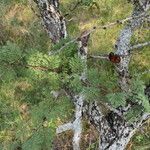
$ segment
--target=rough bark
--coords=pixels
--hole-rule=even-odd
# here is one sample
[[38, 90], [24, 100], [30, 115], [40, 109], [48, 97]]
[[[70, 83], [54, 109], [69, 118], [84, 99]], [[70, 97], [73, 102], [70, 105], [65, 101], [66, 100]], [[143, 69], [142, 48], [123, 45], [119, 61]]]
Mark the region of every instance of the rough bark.
[[59, 0], [34, 0], [34, 1], [37, 5], [39, 9], [41, 18], [43, 22], [44, 30], [45, 28], [49, 36], [53, 43], [58, 43], [62, 38], [66, 38], [67, 34], [66, 27], [65, 19], [62, 15], [59, 9]]
[[[116, 54], [123, 56], [120, 63], [116, 66], [116, 69], [118, 73], [120, 78], [119, 82], [120, 86], [123, 91], [127, 91], [129, 90], [128, 87], [129, 74], [128, 70], [130, 59], [130, 44], [131, 38], [136, 28], [140, 27], [144, 20], [146, 13], [150, 6], [150, 1], [148, 0], [141, 1], [139, 0], [133, 0], [134, 8], [132, 15], [132, 19], [133, 18], [125, 27], [121, 32], [119, 37], [116, 43], [116, 46], [115, 46], [117, 49]], [[136, 18], [138, 17], [136, 16], [140, 16], [143, 15], [143, 17]]]

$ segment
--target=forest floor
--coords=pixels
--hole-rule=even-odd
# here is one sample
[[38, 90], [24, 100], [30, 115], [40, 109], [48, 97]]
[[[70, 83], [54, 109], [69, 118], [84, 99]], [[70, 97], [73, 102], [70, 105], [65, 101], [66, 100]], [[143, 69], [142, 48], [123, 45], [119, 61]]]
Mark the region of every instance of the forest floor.
[[[32, 2], [34, 11], [31, 9], [30, 4], [27, 0], [2, 0], [0, 7], [0, 50], [5, 48], [7, 49], [14, 48], [15, 52], [22, 56], [18, 59], [18, 66], [13, 68], [9, 64], [5, 69], [5, 66], [0, 66], [0, 143], [0, 150], [5, 149], [7, 150], [12, 149], [21, 142], [22, 143], [30, 140], [31, 133], [37, 131], [43, 137], [42, 127], [39, 127], [38, 123], [41, 118], [44, 120], [42, 115], [48, 115], [49, 111], [47, 107], [44, 104], [48, 101], [50, 96], [49, 91], [52, 89], [46, 85], [46, 81], [41, 80], [42, 76], [40, 68], [38, 70], [35, 74], [39, 76], [36, 81], [34, 73], [29, 70], [26, 67], [19, 67], [21, 59], [21, 63], [22, 66], [24, 65], [24, 61], [28, 62], [32, 62], [32, 57], [36, 51], [36, 53], [41, 53], [48, 54], [52, 47], [52, 45], [46, 33], [43, 28], [37, 15], [38, 11], [35, 4]], [[77, 37], [82, 31], [91, 29], [95, 26], [99, 26], [106, 25], [117, 20], [124, 19], [129, 16], [130, 16], [132, 8], [131, 4], [124, 0], [96, 0], [89, 5], [85, 4], [80, 4], [73, 10], [72, 10], [78, 1], [66, 0], [60, 0], [62, 13], [66, 15], [67, 28], [69, 36], [73, 38]], [[109, 54], [113, 50], [117, 38], [121, 30], [124, 26], [124, 24], [114, 26], [105, 30], [103, 29], [99, 29], [95, 32], [91, 34], [89, 45], [89, 53], [93, 55]], [[150, 52], [149, 47], [145, 47], [132, 55], [130, 66], [131, 75], [136, 73], [139, 74], [150, 68]], [[67, 122], [71, 118], [74, 111], [72, 104], [64, 98], [64, 99], [61, 103], [62, 107], [56, 104], [56, 108], [51, 112], [50, 119], [52, 128], [57, 126], [63, 122]], [[150, 120], [145, 123], [144, 128], [137, 132], [136, 136], [131, 140], [128, 146], [128, 150], [150, 150]], [[83, 141], [81, 144], [83, 150], [95, 150], [98, 144], [96, 130], [87, 123], [84, 123]], [[67, 132], [58, 137], [56, 135], [53, 142], [55, 150], [71, 150], [71, 140], [72, 134], [71, 132]], [[142, 27], [136, 31], [132, 41], [134, 44], [150, 40], [150, 33], [148, 29], [146, 29], [148, 25], [146, 27]], [[88, 65], [91, 67], [96, 67], [101, 71], [105, 69], [108, 70], [110, 77], [112, 70], [112, 65], [107, 63], [103, 60], [94, 61], [90, 60]], [[145, 84], [149, 84], [150, 80], [150, 74], [143, 74], [141, 77]], [[59, 103], [59, 99], [57, 102], [48, 102], [50, 106], [52, 104]], [[32, 141], [37, 140], [38, 138], [35, 132], [35, 137]], [[58, 80], [54, 74], [54, 80]], [[31, 115], [32, 119], [30, 120], [29, 114]], [[105, 81], [109, 80], [109, 76]], [[44, 129], [44, 133], [48, 130]], [[29, 147], [25, 143], [25, 147]], [[9, 56], [14, 57], [18, 54], [14, 54], [15, 56]], [[47, 137], [52, 136], [48, 134]], [[23, 60], [25, 55], [25, 60]]]

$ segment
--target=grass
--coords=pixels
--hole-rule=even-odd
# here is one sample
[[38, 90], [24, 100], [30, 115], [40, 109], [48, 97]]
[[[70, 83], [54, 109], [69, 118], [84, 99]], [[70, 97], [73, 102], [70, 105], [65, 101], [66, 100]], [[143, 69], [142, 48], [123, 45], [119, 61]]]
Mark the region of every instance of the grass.
[[[32, 52], [34, 48], [35, 49], [46, 54], [52, 45], [45, 31], [40, 23], [40, 19], [36, 16], [30, 8], [29, 4], [24, 0], [7, 1], [3, 0], [0, 6], [0, 43], [5, 45], [7, 41], [15, 42], [24, 51], [28, 53]], [[94, 26], [99, 26], [113, 22], [119, 19], [123, 19], [127, 17], [131, 14], [132, 10], [132, 6], [124, 0], [96, 0], [96, 5], [94, 4], [88, 7], [80, 5], [73, 11], [71, 11], [67, 8], [72, 8], [76, 3], [76, 1], [68, 0], [61, 0], [61, 9], [63, 14], [70, 13], [66, 18], [69, 36], [73, 38], [79, 35], [82, 31], [90, 29]], [[0, 132], [0, 143], [4, 138], [6, 146], [13, 138], [15, 133], [9, 129], [16, 129], [15, 123], [20, 123], [23, 119], [25, 123], [28, 117], [24, 120], [22, 115], [20, 113], [20, 106], [22, 106], [22, 103], [29, 103], [33, 97], [34, 105], [30, 104], [31, 107], [35, 107], [37, 109], [38, 102], [42, 104], [42, 100], [35, 94], [39, 93], [44, 95], [45, 89], [40, 93], [40, 87], [37, 86], [39, 83], [42, 84], [42, 82], [33, 83], [29, 80], [18, 78], [16, 81], [12, 80], [7, 83], [2, 82], [0, 86], [0, 96], [3, 110], [1, 112], [8, 113], [4, 119], [2, 120], [3, 122], [0, 127], [1, 131]], [[89, 44], [89, 54], [107, 54], [111, 51], [114, 51], [114, 45], [120, 32], [124, 25], [118, 25], [106, 30], [100, 29], [93, 33], [92, 33]], [[144, 71], [149, 69], [150, 63], [150, 57], [149, 46], [136, 51], [139, 53], [133, 52], [132, 59], [130, 65], [130, 69], [131, 73], [140, 73]], [[150, 144], [149, 141], [150, 125], [148, 122], [144, 129], [144, 133], [138, 132], [137, 134], [130, 143], [128, 150], [141, 149]], [[136, 31], [132, 40], [133, 44], [150, 40], [149, 31], [142, 28]], [[61, 120], [59, 117], [53, 122], [52, 120], [53, 125], [59, 124], [65, 121], [69, 118], [71, 118], [70, 112], [73, 112], [71, 104], [69, 102], [65, 103], [66, 108], [63, 108], [63, 112], [67, 112], [67, 116], [62, 116], [65, 118]], [[101, 69], [103, 68], [107, 68], [108, 64], [100, 60], [98, 62], [94, 62], [93, 66]], [[141, 77], [147, 84], [150, 80], [150, 75], [146, 74]], [[55, 112], [59, 116], [59, 112], [54, 111], [51, 116], [55, 116]], [[89, 132], [85, 130], [85, 135], [89, 136]], [[29, 135], [32, 129], [27, 129]], [[3, 126], [8, 126], [4, 130]], [[70, 138], [70, 133], [68, 133], [68, 137]], [[38, 110], [34, 110], [39, 114]], [[61, 111], [61, 108], [56, 108]], [[14, 124], [11, 122], [15, 122]]]

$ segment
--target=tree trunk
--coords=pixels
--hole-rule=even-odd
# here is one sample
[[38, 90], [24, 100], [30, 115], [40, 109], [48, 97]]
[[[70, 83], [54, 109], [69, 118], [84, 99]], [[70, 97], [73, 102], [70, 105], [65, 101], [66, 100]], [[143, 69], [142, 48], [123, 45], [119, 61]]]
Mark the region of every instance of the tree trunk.
[[[102, 110], [98, 107], [96, 103], [89, 104], [85, 111], [91, 122], [91, 123], [96, 124], [95, 125], [98, 130], [100, 134], [100, 144], [99, 149], [102, 150], [124, 150], [134, 134], [137, 129], [141, 126], [142, 126], [143, 121], [144, 121], [150, 117], [150, 114], [141, 114], [137, 122], [130, 123], [130, 124], [123, 118], [123, 114], [127, 112], [130, 109], [132, 109], [131, 105], [127, 102], [126, 107], [121, 107], [117, 109], [118, 113], [112, 111], [106, 115], [107, 116], [102, 115]], [[119, 79], [120, 87], [123, 91], [128, 92], [129, 89], [128, 84], [129, 76], [129, 72], [128, 68], [130, 60], [130, 54], [129, 50], [131, 38], [135, 29], [138, 27], [140, 27], [144, 20], [146, 11], [150, 8], [150, 1], [134, 1], [134, 7], [135, 7], [132, 15], [133, 19], [129, 22], [121, 32], [116, 44], [117, 51], [116, 53], [121, 56], [126, 56], [122, 58], [121, 57], [121, 62], [117, 65], [116, 66], [116, 71], [117, 71], [119, 75]]]
[[56, 44], [57, 43], [62, 39], [67, 37], [67, 35], [65, 19], [61, 14], [60, 10], [59, 9], [59, 0], [34, 0], [34, 1], [37, 5], [39, 9], [41, 18], [42, 18], [44, 29], [46, 29], [47, 32], [49, 36], [52, 41], [52, 42]]

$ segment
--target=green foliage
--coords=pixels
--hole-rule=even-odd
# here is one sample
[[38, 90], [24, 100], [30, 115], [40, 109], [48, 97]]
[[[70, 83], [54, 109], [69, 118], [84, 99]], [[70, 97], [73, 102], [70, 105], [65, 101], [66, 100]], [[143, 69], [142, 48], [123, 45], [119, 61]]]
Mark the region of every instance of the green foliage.
[[76, 75], [74, 75], [72, 80], [70, 82], [70, 88], [72, 88], [75, 93], [77, 93], [81, 92], [83, 87], [80, 79], [80, 76]]
[[28, 2], [25, 0], [2, 0], [2, 3], [6, 5], [7, 3], [7, 5], [14, 2], [17, 3], [21, 3], [26, 4]]
[[100, 93], [99, 95], [100, 91], [98, 88], [92, 87], [84, 87], [83, 89], [83, 93], [84, 93], [87, 101], [92, 101], [99, 100], [99, 99]]
[[55, 100], [50, 96], [49, 95], [49, 99], [39, 102], [39, 104], [34, 106], [30, 106], [32, 107], [30, 112], [29, 113], [29, 118], [27, 121], [23, 119], [24, 120], [18, 120], [15, 124], [14, 128], [15, 126], [16, 130], [13, 133], [13, 139], [9, 141], [8, 142], [7, 149], [13, 149], [17, 147], [21, 147], [24, 150], [33, 149], [37, 150], [46, 149], [51, 150], [52, 148], [52, 141], [55, 135], [56, 128], [58, 125], [61, 117], [61, 120], [65, 119], [70, 116], [71, 117], [72, 106], [69, 101], [68, 98], [64, 97], [60, 97], [60, 99]]
[[125, 116], [126, 120], [128, 120], [129, 123], [133, 123], [134, 121], [138, 121], [139, 118], [141, 113], [142, 113], [142, 107], [140, 106], [133, 106], [132, 109], [129, 110]]
[[[87, 83], [80, 82], [80, 76], [84, 67], [84, 63], [77, 57], [77, 43], [70, 43], [58, 54], [52, 55], [48, 55], [48, 51], [54, 52], [58, 50], [73, 38], [63, 39], [60, 43], [53, 46], [50, 41], [48, 36], [41, 26], [40, 21], [31, 10], [30, 10], [26, 0], [2, 0], [0, 7], [0, 45], [0, 128], [0, 149], [13, 150], [21, 149], [26, 150], [47, 150], [52, 150], [52, 142], [55, 135], [56, 127], [70, 119], [73, 113], [73, 106], [65, 95], [64, 93], [56, 99], [52, 97], [51, 90], [59, 90], [65, 85], [67, 85], [76, 93], [83, 91], [88, 101], [98, 100], [102, 100], [110, 103], [113, 107], [124, 106], [126, 98], [130, 100], [134, 103], [136, 103], [132, 110], [127, 113], [125, 117], [130, 122], [136, 120], [142, 111], [149, 112], [150, 108], [147, 97], [144, 94], [144, 83], [139, 80], [138, 78], [131, 83], [131, 93], [121, 93], [117, 84], [117, 78], [118, 78], [114, 72], [114, 66], [108, 62], [99, 60], [95, 61], [88, 60]], [[90, 28], [96, 25], [103, 24], [128, 16], [126, 12], [130, 13], [131, 6], [127, 5], [124, 0], [120, 0], [114, 1], [110, 0], [106, 1], [92, 0], [82, 0], [82, 7], [78, 8], [78, 12], [70, 13], [69, 16], [72, 20], [67, 22], [68, 33], [72, 36], [77, 36], [80, 32], [86, 28]], [[90, 36], [92, 36], [89, 46], [90, 53], [97, 52], [95, 53], [105, 54], [109, 52], [115, 40], [118, 35], [118, 26], [106, 31], [99, 30]], [[140, 37], [135, 35], [134, 43], [138, 39], [145, 40], [145, 39], [149, 40], [149, 32], [144, 31]], [[143, 51], [144, 58], [140, 59], [145, 62], [146, 66], [149, 66], [148, 59], [148, 48]], [[29, 106], [27, 113], [23, 113], [20, 111], [22, 104], [28, 104]], [[147, 137], [137, 137], [137, 142], [143, 142]], [[70, 1], [63, 0], [62, 2], [66, 7]], [[140, 69], [148, 69], [141, 62]], [[137, 67], [137, 63], [135, 60], [135, 65], [132, 65], [131, 70]], [[89, 149], [93, 149], [96, 147], [92, 143]], [[68, 13], [68, 6], [66, 9], [63, 14]], [[95, 5], [97, 12], [93, 10]], [[146, 80], [149, 81], [149, 75]]]
[[125, 106], [126, 102], [126, 94], [124, 93], [113, 93], [106, 95], [108, 102], [109, 102], [113, 105], [112, 106], [116, 108], [120, 106]]
[[98, 148], [98, 141], [97, 141], [94, 143], [90, 144], [88, 148], [85, 150], [94, 150]]
[[101, 76], [97, 68], [96, 69], [94, 68], [92, 69], [88, 69], [87, 75], [88, 79], [93, 86], [99, 86], [97, 85], [101, 84], [100, 76]]
[[[1, 109], [0, 114], [0, 119], [1, 123], [0, 130], [2, 131], [6, 129], [9, 130], [13, 130], [8, 140], [7, 137], [8, 133], [4, 133], [0, 132], [1, 136], [0, 140], [2, 144], [0, 144], [4, 149], [10, 149], [14, 150], [20, 147], [25, 150], [28, 149], [36, 149], [34, 150], [43, 149], [52, 149], [52, 142], [58, 122], [70, 116], [70, 112], [72, 112], [72, 106], [66, 97], [61, 97], [58, 101], [53, 99], [51, 94], [51, 90], [60, 90], [60, 79], [64, 76], [61, 74], [59, 74], [54, 70], [60, 68], [68, 70], [70, 69], [69, 62], [71, 57], [73, 57], [72, 52], [69, 48], [64, 53], [71, 56], [67, 58], [63, 53], [60, 55], [64, 56], [65, 65], [59, 55], [53, 56], [49, 56], [41, 52], [37, 49], [30, 49], [26, 51], [22, 52], [20, 48], [14, 44], [8, 41], [7, 45], [1, 47], [1, 54], [0, 58], [1, 64], [1, 79], [2, 83], [1, 87], [4, 91], [0, 91], [2, 105], [0, 105]], [[28, 115], [29, 119], [26, 123], [26, 119], [21, 119], [22, 116], [18, 110], [20, 106], [20, 103], [26, 103], [30, 105], [30, 111]], [[11, 84], [9, 83], [12, 82], [13, 88], [9, 89], [11, 93], [9, 96], [8, 93], [7, 86]], [[13, 108], [12, 105], [13, 100], [14, 101]], [[2, 140], [5, 139], [6, 143]]]
[[1, 47], [0, 50], [0, 61], [1, 65], [3, 63], [9, 63], [9, 64], [13, 63], [17, 61], [21, 58], [22, 54], [21, 50], [20, 49], [16, 44], [9, 42], [7, 42], [7, 44]]
[[135, 137], [134, 141], [139, 144], [140, 143], [144, 145], [149, 144], [150, 137], [150, 133], [146, 133], [148, 134], [140, 134]]
[[84, 65], [80, 58], [76, 55], [74, 56], [76, 57], [71, 58], [70, 62], [69, 63], [71, 70], [72, 73], [81, 74], [83, 72], [84, 66]]
[[49, 56], [40, 52], [36, 52], [38, 53], [35, 53], [29, 57], [27, 63], [30, 65], [35, 66], [48, 67], [50, 69], [54, 69], [59, 67], [60, 65], [61, 60], [60, 60], [59, 56]]
[[143, 81], [139, 79], [141, 78], [138, 77], [134, 79], [133, 78], [131, 85], [131, 92], [128, 93], [128, 96], [131, 101], [136, 102], [140, 105], [142, 105], [144, 109], [144, 112], [150, 112], [150, 106], [148, 98], [145, 94], [144, 92], [145, 86]]
[[53, 46], [53, 48], [50, 52], [50, 55], [52, 52], [52, 54], [60, 50], [60, 53], [59, 56], [60, 54], [61, 58], [63, 57], [68, 58], [69, 57], [73, 57], [74, 55], [75, 53], [76, 55], [77, 49], [77, 44], [75, 43], [71, 43], [66, 45], [68, 46], [65, 46], [63, 50], [61, 50], [59, 49], [61, 48], [72, 39], [68, 37], [69, 38], [63, 39], [61, 39], [61, 41]]
[[[55, 131], [57, 126], [57, 122], [59, 119], [60, 118], [66, 118], [67, 113], [69, 117], [69, 111], [72, 107], [72, 106], [69, 102], [68, 104], [68, 99], [65, 97], [61, 97], [61, 100], [50, 100], [50, 98], [49, 96], [49, 100], [43, 101], [38, 104], [38, 106], [34, 106], [32, 109], [31, 113], [32, 123], [34, 125], [33, 128], [36, 128], [35, 132], [33, 132], [33, 134], [29, 135], [32, 137], [23, 144], [23, 149], [33, 149], [37, 150], [43, 148], [41, 149], [46, 149], [50, 150], [52, 147], [52, 141], [54, 134], [55, 136]], [[60, 104], [61, 101], [61, 106]], [[65, 111], [66, 113], [64, 113]]]
[[90, 6], [94, 1], [95, 0], [82, 0], [82, 4], [86, 6]]
[[[51, 148], [49, 144], [50, 142], [52, 142], [47, 140], [50, 139], [50, 134], [49, 130], [43, 129], [42, 129], [38, 131], [33, 135], [32, 136], [29, 140], [24, 143], [22, 147], [24, 150], [28, 150], [30, 149], [35, 150], [48, 149], [50, 150]], [[46, 146], [45, 144], [46, 142]]]
[[0, 77], [0, 82], [1, 82], [5, 83], [3, 82], [9, 82], [16, 79], [16, 73], [14, 69], [10, 66], [1, 66], [0, 64], [0, 75], [1, 79]]
[[[63, 50], [61, 50], [59, 49], [64, 46], [66, 42], [67, 43], [69, 40], [70, 42], [70, 38], [66, 38], [68, 39], [62, 39], [58, 44], [54, 45], [53, 50], [50, 51], [50, 54], [53, 54], [54, 52], [54, 57], [58, 58], [57, 57], [60, 59], [60, 66], [62, 70], [62, 73], [72, 74], [71, 73], [70, 63], [72, 65], [78, 65], [76, 64], [75, 63], [81, 64], [79, 63], [81, 62], [77, 62], [77, 60], [74, 59], [74, 55], [76, 58], [75, 54], [77, 53], [77, 45], [76, 43], [72, 43], [68, 44]], [[74, 64], [73, 64], [72, 64], [73, 59], [75, 60]], [[61, 51], [59, 52], [58, 52], [59, 50]], [[57, 51], [58, 53], [57, 55]], [[55, 53], [56, 52], [56, 55]]]
[[[8, 128], [11, 128], [15, 122], [14, 118], [17, 118], [18, 116], [18, 111], [13, 107], [12, 107], [10, 102], [6, 102], [3, 100], [3, 96], [1, 96], [0, 99], [0, 123], [1, 121], [0, 128], [0, 132]], [[0, 136], [0, 141], [2, 140]]]
[[6, 44], [6, 45], [0, 47], [0, 78], [1, 76], [0, 81], [3, 82], [9, 82], [16, 79], [17, 75], [15, 69], [13, 65], [16, 63], [19, 63], [21, 58], [22, 58], [22, 52], [20, 48], [15, 44], [8, 41]]
[[136, 78], [131, 80], [130, 89], [130, 91], [126, 93], [119, 92], [111, 93], [110, 93], [106, 95], [106, 99], [112, 106], [116, 108], [120, 106], [124, 106], [126, 105], [126, 101], [128, 101], [132, 102], [132, 109], [131, 109], [125, 114], [125, 118], [131, 123], [131, 122], [136, 121], [138, 120], [141, 114], [141, 113], [146, 112], [150, 112], [150, 106], [148, 97], [146, 96], [144, 92], [145, 86], [143, 81], [138, 77]]

